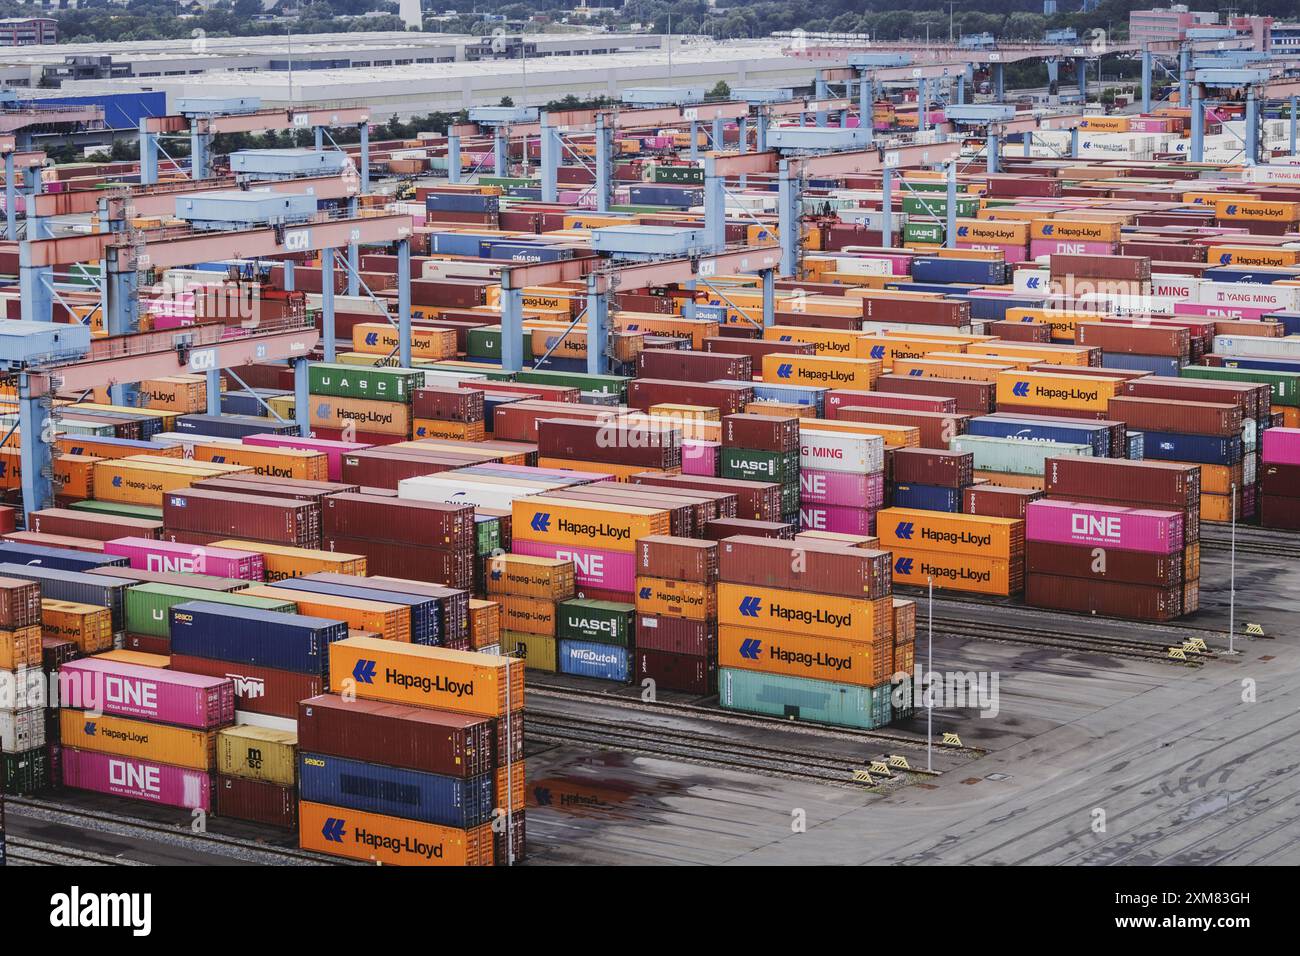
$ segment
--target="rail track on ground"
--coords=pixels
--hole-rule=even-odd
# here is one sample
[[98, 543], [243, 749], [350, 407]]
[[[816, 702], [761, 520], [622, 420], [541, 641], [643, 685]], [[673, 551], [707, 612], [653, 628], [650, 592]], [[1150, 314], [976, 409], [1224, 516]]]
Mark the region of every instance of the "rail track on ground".
[[142, 865], [131, 861], [121, 860], [102, 854], [81, 851], [45, 842], [9, 837], [6, 841], [6, 857], [8, 862], [34, 866], [65, 866], [69, 865], [86, 866], [125, 866]]
[[[1285, 531], [1238, 524], [1236, 528], [1236, 551], [1241, 554], [1269, 556], [1290, 559], [1300, 559], [1300, 534]], [[1233, 533], [1229, 524], [1203, 522], [1201, 526], [1200, 541], [1202, 549], [1220, 552], [1231, 552]]]
[[[933, 619], [936, 637], [956, 637], [1027, 646], [1051, 648], [1073, 653], [1096, 653], [1131, 659], [1151, 661], [1185, 667], [1199, 667], [1216, 656], [1211, 649], [1195, 649], [1182, 642], [1164, 644], [1136, 639], [1131, 639], [1025, 626], [987, 623], [937, 616]], [[1170, 654], [1175, 648], [1182, 654], [1181, 658]], [[924, 623], [918, 620], [918, 636]]]

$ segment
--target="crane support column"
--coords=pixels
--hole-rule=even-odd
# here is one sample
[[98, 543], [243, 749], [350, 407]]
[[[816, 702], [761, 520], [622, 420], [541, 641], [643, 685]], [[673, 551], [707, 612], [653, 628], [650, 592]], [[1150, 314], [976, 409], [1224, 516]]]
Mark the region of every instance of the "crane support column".
[[295, 280], [294, 263], [292, 259], [285, 259], [283, 263], [283, 287], [285, 291], [295, 291]]
[[738, 127], [738, 152], [742, 155], [748, 152], [748, 117], [738, 117], [737, 123]]
[[360, 168], [361, 192], [367, 194], [370, 190], [370, 159], [369, 126], [368, 121], [358, 125], [360, 144]]
[[334, 273], [334, 248], [325, 248], [321, 250], [322, 274], [322, 338], [324, 361], [334, 363], [336, 359], [335, 332], [335, 296]]
[[458, 133], [448, 133], [448, 180], [450, 184], [459, 184], [461, 176], [461, 139]]
[[494, 164], [494, 176], [503, 177], [507, 175], [507, 160], [508, 142], [505, 126], [499, 124], [495, 127], [494, 134], [493, 156]]
[[1191, 131], [1190, 158], [1193, 162], [1203, 162], [1204, 150], [1204, 107], [1202, 97], [1202, 89], [1200, 84], [1191, 84]]
[[210, 369], [205, 372], [206, 386], [206, 413], [213, 416], [221, 414], [221, 374], [219, 369]]
[[35, 266], [30, 264], [30, 246], [26, 243], [19, 243], [19, 279], [22, 319], [26, 321], [52, 321], [53, 298], [51, 288], [53, 277], [53, 268], [48, 266]]
[[1180, 49], [1179, 60], [1179, 106], [1188, 104], [1192, 95], [1190, 91], [1191, 51], [1189, 47], [1184, 46]]
[[1251, 166], [1258, 165], [1260, 150], [1260, 130], [1258, 93], [1255, 86], [1247, 88], [1245, 112], [1246, 165]]
[[208, 154], [208, 148], [210, 144], [210, 135], [199, 131], [196, 125], [191, 132], [191, 178], [196, 181], [210, 178], [210, 162]]
[[726, 246], [725, 179], [716, 173], [716, 159], [712, 156], [706, 156], [704, 163], [705, 230], [709, 246], [712, 251], [720, 251]]
[[548, 203], [557, 203], [557, 171], [559, 163], [558, 132], [550, 125], [547, 115], [543, 114], [540, 128], [541, 174], [542, 201]]
[[522, 369], [523, 363], [522, 346], [523, 324], [522, 290], [503, 288], [501, 296], [501, 342], [502, 370], [506, 372], [516, 372]]
[[607, 370], [607, 359], [609, 323], [608, 311], [609, 307], [608, 298], [606, 294], [597, 290], [597, 276], [589, 275], [587, 279], [586, 310], [587, 345], [586, 365], [588, 375], [604, 375]]
[[412, 364], [411, 303], [411, 280], [410, 239], [402, 239], [397, 242], [398, 325], [399, 349], [399, 361], [402, 368], [410, 368]]
[[605, 113], [598, 113], [596, 119], [595, 145], [596, 153], [595, 187], [596, 211], [603, 213], [608, 212], [611, 198], [612, 149], [613, 131], [607, 122]]
[[145, 118], [141, 118], [139, 122], [140, 185], [152, 185], [158, 182], [158, 143], [156, 135], [147, 131]]
[[724, 123], [721, 116], [715, 116], [712, 123], [712, 141], [711, 146], [714, 151], [720, 151], [725, 148], [724, 141]]
[[946, 212], [945, 245], [949, 248], [956, 248], [957, 238], [957, 168], [955, 162], [949, 162], [946, 168]]
[[7, 153], [4, 158], [5, 172], [5, 195], [6, 237], [10, 240], [17, 240], [17, 219], [16, 196], [15, 167], [13, 153]]
[[924, 132], [927, 127], [927, 81], [923, 76], [918, 79], [918, 132]]
[[310, 418], [310, 399], [308, 387], [308, 360], [304, 358], [291, 360], [294, 375], [295, 417], [300, 437], [310, 437], [311, 433]]
[[778, 232], [781, 250], [781, 273], [789, 277], [795, 274], [799, 221], [800, 192], [798, 180], [792, 178], [789, 169], [789, 160], [782, 159], [779, 163], [778, 196]]
[[1142, 111], [1145, 115], [1151, 111], [1152, 63], [1152, 55], [1148, 45], [1144, 43], [1142, 51]]
[[1294, 157], [1297, 151], [1297, 134], [1298, 130], [1297, 121], [1297, 109], [1300, 104], [1300, 97], [1295, 96], [1291, 96], [1289, 100], [1289, 154]]
[[[360, 279], [359, 248], [356, 241], [350, 239], [347, 249], [348, 270], [347, 279], [347, 295], [352, 296], [360, 295]], [[354, 196], [349, 198], [348, 206], [350, 219], [359, 217], [358, 198]]]
[[698, 120], [692, 119], [689, 124], [690, 146], [690, 150], [689, 154], [692, 161], [697, 161], [699, 157], [698, 140]]
[[990, 126], [987, 131], [986, 159], [987, 173], [992, 174], [999, 173], [999, 134], [995, 126]]
[[1003, 103], [1005, 99], [1004, 70], [1003, 64], [1001, 62], [992, 64], [992, 68], [994, 85], [994, 102], [999, 104]]
[[756, 139], [756, 144], [755, 148], [756, 152], [765, 152], [767, 149], [767, 133], [769, 121], [768, 113], [760, 106], [757, 116]]
[[25, 515], [51, 506], [53, 502], [53, 430], [49, 415], [50, 401], [48, 380], [42, 376], [35, 376], [22, 371], [18, 377], [19, 425], [23, 438], [20, 448], [21, 484]]
[[881, 205], [882, 219], [881, 231], [882, 235], [882, 247], [891, 249], [894, 247], [892, 231], [893, 220], [892, 215], [892, 169], [887, 166], [882, 169], [882, 201]]
[[775, 275], [773, 269], [766, 269], [761, 271], [762, 287], [762, 320], [764, 327], [769, 327], [775, 324]]
[[1083, 102], [1087, 103], [1087, 61], [1083, 58], [1077, 58], [1075, 62], [1076, 66], [1076, 76], [1078, 84], [1078, 91]]

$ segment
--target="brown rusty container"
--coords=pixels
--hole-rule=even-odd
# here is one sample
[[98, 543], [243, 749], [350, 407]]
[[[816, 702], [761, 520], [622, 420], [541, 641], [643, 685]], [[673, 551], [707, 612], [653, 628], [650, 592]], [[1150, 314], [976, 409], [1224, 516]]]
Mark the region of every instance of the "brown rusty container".
[[1153, 431], [1226, 437], [1239, 436], [1242, 428], [1242, 410], [1237, 405], [1172, 400], [1165, 398], [1147, 398], [1132, 396], [1122, 396], [1108, 400], [1108, 414], [1111, 418], [1124, 421], [1129, 429], [1139, 431]]
[[[548, 419], [584, 419], [595, 421], [608, 420], [621, 410], [605, 406], [589, 406], [557, 401], [526, 400], [499, 405], [493, 412], [493, 435], [498, 440], [534, 443], [538, 441], [538, 422]], [[494, 391], [497, 383], [492, 383]]]
[[473, 587], [475, 556], [472, 548], [446, 549], [336, 535], [326, 535], [323, 549], [363, 555], [367, 558], [367, 572], [371, 575], [401, 576], [454, 588], [467, 589]]
[[244, 820], [289, 830], [297, 829], [298, 798], [296, 786], [286, 786], [272, 782], [222, 774], [217, 774], [214, 792], [215, 803], [214, 812], [217, 817]]
[[956, 399], [923, 394], [913, 395], [897, 392], [832, 389], [825, 394], [825, 411], [827, 419], [835, 419], [839, 408], [852, 406], [954, 414], [956, 410]]
[[654, 379], [669, 379], [686, 382], [706, 383], [720, 380], [751, 381], [754, 373], [753, 363], [750, 356], [724, 350], [712, 350], [699, 352], [674, 349], [645, 349], [637, 355], [637, 377]]
[[724, 415], [742, 412], [746, 405], [753, 400], [753, 388], [751, 384], [685, 382], [667, 379], [636, 378], [628, 382], [628, 406], [644, 410], [658, 404], [681, 404], [705, 406], [718, 408]]
[[747, 414], [726, 415], [722, 418], [720, 443], [724, 446], [781, 453], [799, 450], [799, 419], [795, 417], [781, 417]]
[[646, 576], [707, 584], [717, 581], [718, 569], [717, 543], [713, 541], [656, 535], [638, 539], [636, 543], [636, 574]]
[[892, 588], [891, 552], [844, 547], [837, 544], [803, 539], [793, 543], [747, 536], [722, 541], [719, 546], [719, 579], [724, 582], [834, 595], [872, 600], [890, 595]]
[[648, 679], [654, 680], [658, 690], [667, 690], [705, 696], [717, 693], [717, 660], [702, 656], [672, 653], [654, 650], [638, 650], [635, 654], [636, 669], [634, 679], [640, 683]]
[[30, 627], [39, 627], [42, 623], [42, 608], [40, 587], [38, 583], [16, 578], [0, 577], [0, 629], [9, 630]]
[[1120, 322], [1080, 322], [1075, 327], [1075, 341], [1077, 345], [1101, 348], [1106, 353], [1166, 356], [1188, 360], [1191, 352], [1190, 336], [1187, 328], [1127, 324]]
[[1300, 497], [1300, 464], [1292, 464], [1265, 462], [1259, 468], [1258, 474], [1261, 494], [1268, 496], [1294, 498]]
[[1025, 602], [1031, 606], [1130, 619], [1167, 622], [1183, 614], [1183, 590], [1181, 586], [1165, 587], [1110, 581], [1085, 581], [1072, 577], [1035, 573], [1026, 577]]
[[486, 453], [466, 453], [442, 452], [435, 454], [403, 449], [376, 448], [347, 453], [342, 456], [341, 474], [344, 480], [358, 485], [396, 489], [401, 480], [488, 462], [499, 461], [499, 457]]
[[473, 547], [475, 540], [475, 516], [473, 506], [388, 498], [348, 493], [330, 496], [322, 510], [322, 530], [327, 537], [352, 537], [452, 549]]
[[781, 540], [792, 540], [798, 529], [794, 524], [777, 521], [764, 521], [736, 518], [714, 519], [706, 524], [704, 530], [705, 537], [714, 542], [737, 535], [748, 535]]
[[985, 325], [986, 334], [993, 335], [1008, 342], [1043, 344], [1050, 343], [1050, 327], [1042, 323], [1030, 322], [997, 321]]
[[660, 615], [638, 614], [636, 618], [636, 649], [716, 658], [717, 648], [716, 622], [702, 621]]
[[890, 374], [881, 375], [876, 384], [880, 391], [939, 396], [955, 399], [957, 412], [965, 414], [985, 414], [994, 410], [995, 405], [996, 383], [990, 382]]
[[163, 497], [164, 526], [168, 529], [315, 549], [320, 539], [320, 507], [312, 502], [192, 488], [167, 492]]
[[584, 421], [562, 418], [547, 418], [537, 422], [537, 440], [539, 456], [589, 462], [599, 462], [653, 469], [671, 469], [681, 466], [681, 431], [654, 423]]
[[954, 327], [969, 325], [971, 319], [971, 306], [969, 302], [949, 299], [907, 299], [867, 296], [863, 298], [863, 320], [877, 322], [899, 322], [914, 324]]
[[481, 389], [450, 387], [426, 386], [412, 390], [412, 417], [471, 423], [484, 420], [484, 393]]
[[759, 368], [764, 355], [775, 353], [806, 355], [815, 355], [815, 346], [811, 343], [778, 342], [760, 339], [743, 339], [731, 337], [705, 337], [703, 341], [706, 352], [716, 352], [750, 356], [752, 368]]
[[1149, 281], [1151, 277], [1151, 261], [1149, 257], [1141, 256], [1099, 255], [1072, 255], [1052, 254], [1049, 260], [1052, 277], [1071, 275], [1079, 277], [1135, 281]]
[[1300, 497], [1287, 497], [1269, 494], [1263, 494], [1259, 497], [1261, 520], [1264, 527], [1295, 531], [1300, 531]]
[[1018, 519], [1026, 518], [1028, 503], [1045, 496], [1041, 490], [1007, 487], [991, 484], [980, 484], [966, 487], [963, 492], [962, 503], [962, 511], [967, 514]]
[[973, 453], [954, 452], [935, 447], [897, 448], [892, 451], [892, 482], [926, 484], [949, 488], [962, 488], [973, 481]]
[[1272, 393], [1269, 386], [1250, 385], [1237, 383], [1202, 380], [1180, 379], [1149, 375], [1123, 383], [1121, 391], [1123, 395], [1128, 396], [1239, 405], [1243, 412], [1243, 417], [1256, 418], [1267, 412], [1269, 399], [1263, 396]]
[[59, 508], [51, 508], [32, 512], [28, 524], [29, 530], [42, 533], [88, 538], [105, 541], [123, 537], [140, 537], [157, 540], [163, 526], [162, 521]]
[[781, 517], [781, 485], [777, 483], [751, 481], [740, 479], [728, 479], [705, 476], [667, 475], [651, 472], [630, 475], [630, 483], [648, 485], [720, 492], [735, 495], [737, 500], [736, 517], [752, 520], [773, 520]]
[[1090, 581], [1107, 581], [1166, 587], [1180, 585], [1184, 579], [1183, 555], [1179, 552], [1169, 555], [1105, 548], [1104, 562], [1099, 559], [1094, 546], [1030, 541], [1026, 543], [1026, 574], [1044, 574], [1074, 578]]
[[1045, 465], [1045, 491], [1049, 497], [1070, 499], [1090, 497], [1120, 501], [1139, 494], [1143, 503], [1164, 505], [1180, 510], [1198, 504], [1200, 494], [1200, 471], [1199, 466], [1141, 460], [1060, 457], [1047, 459]]

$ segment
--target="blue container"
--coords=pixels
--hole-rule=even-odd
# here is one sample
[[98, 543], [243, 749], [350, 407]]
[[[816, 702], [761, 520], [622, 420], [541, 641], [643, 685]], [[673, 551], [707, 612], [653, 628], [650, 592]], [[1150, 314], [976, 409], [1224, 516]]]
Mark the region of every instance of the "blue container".
[[100, 567], [129, 567], [129, 559], [117, 556], [10, 541], [0, 541], [0, 562], [47, 567], [65, 571], [81, 572]]
[[631, 669], [630, 655], [627, 648], [585, 641], [560, 640], [558, 644], [559, 672], [626, 683], [630, 681]]
[[1148, 372], [1159, 376], [1178, 377], [1180, 368], [1185, 364], [1179, 359], [1170, 357], [1112, 353], [1103, 353], [1101, 367], [1123, 370]]
[[1146, 459], [1218, 465], [1231, 465], [1242, 461], [1243, 452], [1243, 440], [1239, 437], [1221, 437], [1150, 431], [1144, 431], [1144, 455]]
[[[136, 583], [135, 579], [110, 577], [99, 574], [63, 570], [41, 565], [0, 563], [0, 576], [38, 582], [43, 598], [106, 607], [111, 610], [114, 632], [124, 630], [123, 597], [126, 587]], [[122, 573], [129, 574], [129, 570], [124, 568]]]
[[1202, 275], [1206, 280], [1218, 282], [1247, 282], [1261, 284], [1272, 284], [1278, 281], [1300, 278], [1300, 274], [1291, 269], [1279, 269], [1264, 267], [1253, 267], [1229, 265], [1222, 265], [1206, 269]]
[[[755, 401], [807, 405], [813, 406], [816, 410], [818, 418], [824, 418], [826, 388], [813, 386], [786, 385], [754, 382], [753, 387]], [[719, 380], [719, 384], [726, 380]]]
[[1132, 460], [1142, 460], [1145, 456], [1144, 448], [1145, 444], [1145, 435], [1141, 432], [1128, 432], [1126, 436], [1127, 440], [1127, 453], [1126, 457]]
[[431, 254], [449, 255], [476, 258], [480, 255], [483, 237], [469, 233], [450, 233], [430, 232], [429, 237]]
[[574, 258], [574, 251], [571, 247], [549, 245], [538, 243], [493, 241], [483, 243], [482, 257], [492, 259], [501, 259], [519, 262], [554, 262], [568, 260]]
[[366, 600], [379, 601], [408, 607], [410, 611], [411, 642], [415, 644], [440, 645], [445, 623], [443, 609], [436, 599], [420, 595], [403, 594], [396, 591], [388, 591], [365, 586], [365, 578], [359, 578], [357, 585], [344, 585], [329, 581], [314, 580], [309, 578], [288, 578], [270, 583], [272, 587], [295, 591]]
[[300, 753], [299, 758], [299, 799], [461, 829], [466, 829], [488, 822], [493, 810], [493, 773], [460, 778], [316, 753]]
[[683, 209], [704, 204], [704, 191], [702, 187], [658, 184], [631, 185], [629, 195], [629, 205], [663, 206], [673, 208]]
[[537, 202], [542, 201], [542, 189], [539, 187], [528, 187], [516, 186], [508, 188], [507, 195], [513, 199], [522, 199]]
[[225, 415], [267, 417], [267, 407], [261, 403], [275, 397], [293, 396], [293, 391], [277, 389], [256, 388], [226, 391], [221, 393], [221, 412]]
[[727, 307], [722, 305], [709, 305], [696, 303], [694, 306], [694, 317], [698, 319], [721, 322], [720, 323], [726, 322], [727, 316]]
[[995, 296], [969, 296], [953, 295], [957, 298], [962, 298], [970, 302], [972, 319], [988, 321], [1005, 321], [1007, 310], [1015, 308], [1041, 308], [1043, 304], [1042, 298], [1026, 297], [1019, 298]]
[[320, 676], [328, 681], [329, 643], [348, 637], [348, 625], [341, 621], [200, 601], [191, 601], [172, 606], [169, 627], [172, 653], [246, 664]]
[[1005, 264], [989, 260], [976, 260], [930, 257], [917, 257], [912, 260], [911, 277], [914, 283], [964, 283], [982, 285], [1005, 285], [1006, 271]]
[[960, 490], [938, 486], [914, 484], [895, 484], [893, 488], [892, 507], [912, 508], [932, 511], [957, 512], [962, 510]]
[[1233, 368], [1254, 369], [1300, 373], [1300, 359], [1279, 358], [1263, 356], [1223, 356], [1223, 367]]
[[243, 438], [249, 435], [264, 433], [283, 435], [296, 435], [299, 427], [293, 422], [280, 422], [275, 419], [267, 417], [240, 415], [218, 415], [194, 414], [178, 416], [175, 421], [175, 432], [180, 433], [189, 433], [228, 438]]
[[970, 419], [967, 424], [967, 434], [974, 436], [1021, 439], [1028, 441], [1052, 442], [1089, 445], [1095, 457], [1110, 457], [1110, 430], [1108, 426], [1094, 425], [1081, 421], [1077, 424], [1035, 422], [1031, 419], [1024, 419], [981, 416]]
[[1300, 334], [1300, 312], [1278, 312], [1264, 315], [1263, 319], [1267, 321], [1276, 321], [1282, 324], [1285, 334], [1288, 335]]
[[718, 668], [719, 702], [726, 709], [863, 729], [873, 729], [888, 724], [892, 719], [891, 684], [868, 687], [731, 668]]
[[499, 199], [497, 195], [463, 192], [441, 193], [433, 192], [426, 195], [426, 211], [434, 212], [496, 213], [499, 209]]

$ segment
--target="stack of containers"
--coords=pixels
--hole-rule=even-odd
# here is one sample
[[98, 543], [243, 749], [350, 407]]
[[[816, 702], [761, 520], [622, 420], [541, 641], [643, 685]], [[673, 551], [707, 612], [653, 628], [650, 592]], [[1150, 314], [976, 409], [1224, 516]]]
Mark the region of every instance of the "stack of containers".
[[415, 438], [440, 438], [467, 441], [482, 441], [485, 437], [484, 391], [469, 388], [425, 386], [412, 391], [413, 434]]
[[1260, 492], [1260, 510], [1261, 524], [1266, 527], [1300, 531], [1300, 429], [1279, 427], [1266, 430], [1263, 434]]
[[894, 615], [888, 553], [807, 539], [792, 542], [738, 535], [719, 543], [719, 702], [724, 708], [868, 729], [891, 721], [891, 682], [894, 672]]
[[[550, 672], [565, 669], [557, 637], [557, 622], [560, 617], [559, 605], [575, 596], [574, 564], [571, 560], [516, 554], [495, 555], [488, 559], [485, 585], [487, 594], [500, 608], [500, 644], [503, 652], [524, 659], [527, 668]], [[576, 657], [568, 662], [581, 668], [581, 655], [576, 648], [568, 648]], [[620, 679], [626, 679], [626, 660], [623, 675]]]
[[297, 734], [293, 731], [245, 724], [224, 729], [217, 733], [215, 801], [217, 815], [293, 829], [297, 826]]
[[411, 401], [414, 390], [424, 384], [424, 373], [418, 370], [325, 363], [309, 364], [309, 421], [315, 437], [331, 440], [383, 444], [411, 437], [412, 429]]
[[885, 463], [884, 439], [880, 435], [817, 428], [817, 420], [800, 419], [799, 436], [800, 500], [798, 525], [801, 529], [863, 535], [874, 535], [877, 512], [884, 503]]
[[323, 501], [321, 516], [325, 550], [360, 554], [366, 558], [366, 572], [371, 575], [407, 577], [460, 589], [470, 589], [474, 584], [476, 557], [476, 529], [474, 508], [470, 506], [352, 493], [330, 495]]
[[958, 512], [963, 510], [963, 492], [974, 482], [974, 455], [968, 452], [928, 448], [895, 448], [890, 454], [892, 506], [914, 508], [933, 511]]
[[0, 700], [0, 793], [19, 793], [32, 792], [44, 785], [47, 773], [45, 695], [29, 696], [23, 689], [37, 690], [29, 682], [42, 686], [42, 603], [39, 585], [29, 581], [5, 577], [0, 580], [0, 680], [17, 692]]
[[1001, 486], [1042, 490], [1045, 463], [1048, 458], [1069, 455], [1090, 456], [1093, 450], [1089, 445], [1046, 441], [1027, 441], [1018, 438], [977, 435], [964, 435], [955, 437], [951, 444], [952, 450], [972, 455], [974, 477]]
[[1042, 505], [1034, 518], [1034, 534], [1027, 558], [1029, 585], [1025, 600], [1032, 605], [1147, 620], [1167, 620], [1195, 611], [1199, 605], [1199, 547], [1200, 467], [1175, 463], [1118, 459], [1061, 458], [1048, 461], [1046, 499], [1030, 503], [1029, 510]]
[[171, 655], [170, 634], [170, 610], [173, 605], [198, 600], [291, 613], [295, 613], [295, 605], [290, 600], [275, 600], [247, 595], [239, 591], [228, 592], [154, 582], [143, 582], [127, 588], [123, 594], [126, 636], [124, 642], [127, 649], [163, 655]]
[[635, 612], [635, 606], [629, 603], [579, 598], [573, 598], [558, 603], [556, 630], [558, 661], [561, 672], [630, 682]]
[[718, 542], [669, 536], [653, 535], [636, 541], [637, 590], [635, 623], [637, 675], [638, 680], [652, 679], [658, 688], [706, 696], [717, 691], [717, 618]]
[[[300, 844], [303, 848], [367, 861], [407, 865], [501, 865], [524, 857], [524, 783], [523, 742], [524, 662], [514, 658], [362, 638], [348, 638], [330, 645], [331, 692], [337, 695], [345, 685], [355, 692], [355, 701], [322, 695], [302, 702], [299, 715]], [[361, 779], [372, 785], [354, 786]]]
[[88, 657], [60, 667], [61, 708], [60, 713], [60, 766], [63, 785], [172, 806], [212, 812], [217, 730], [234, 722], [236, 693], [232, 681], [222, 676], [209, 676]]
[[881, 545], [893, 551], [893, 583], [926, 587], [933, 578], [934, 588], [1007, 596], [1019, 593], [1024, 585], [1025, 523], [1020, 519], [936, 512], [917, 509], [891, 508], [880, 513], [879, 534]]
[[800, 418], [745, 414], [726, 415], [722, 418], [720, 476], [726, 479], [773, 482], [781, 486], [781, 521], [792, 524], [797, 523], [800, 504]]

